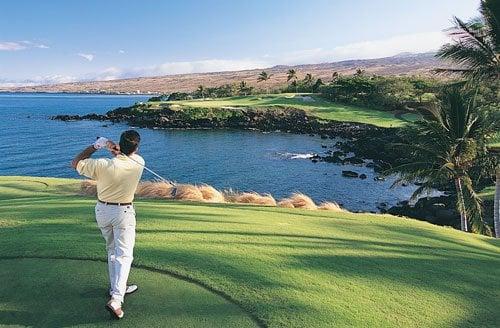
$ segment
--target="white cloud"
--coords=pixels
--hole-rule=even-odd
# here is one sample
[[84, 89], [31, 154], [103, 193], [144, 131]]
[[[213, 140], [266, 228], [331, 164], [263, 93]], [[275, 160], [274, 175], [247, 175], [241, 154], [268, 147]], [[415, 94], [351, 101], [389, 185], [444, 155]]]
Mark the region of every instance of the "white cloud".
[[369, 58], [377, 58], [391, 56], [404, 52], [418, 53], [431, 51], [435, 51], [442, 45], [448, 41], [448, 37], [443, 32], [429, 32], [427, 33], [421, 33], [397, 36], [386, 39], [354, 43], [334, 48], [332, 54], [339, 60]]
[[33, 78], [20, 81], [9, 80], [5, 79], [0, 79], [0, 88], [6, 88], [26, 86], [53, 84], [66, 83], [79, 81], [76, 77], [63, 75], [59, 75], [55, 74], [57, 75], [37, 76]]
[[8, 41], [4, 42], [0, 42], [0, 51], [14, 51], [23, 50], [31, 48], [48, 49], [49, 47], [50, 46], [29, 41]]
[[93, 60], [95, 56], [93, 54], [79, 53], [77, 55], [85, 59], [90, 62], [91, 61]]
[[19, 42], [0, 42], [0, 51], [12, 51], [23, 50], [27, 48], [25, 45]]
[[265, 61], [253, 60], [234, 60], [212, 59], [210, 60], [205, 60], [178, 62], [168, 62], [158, 65], [128, 69], [124, 69], [116, 67], [109, 67], [102, 71], [97, 73], [87, 75], [84, 79], [87, 80], [110, 80], [128, 78], [149, 76], [168, 75], [178, 74], [201, 73], [211, 72], [232, 71], [250, 69], [258, 67], [268, 67], [271, 65]]
[[396, 36], [386, 39], [361, 42], [353, 43], [335, 47], [330, 49], [317, 48], [287, 53], [277, 57], [272, 57], [270, 60], [275, 64], [284, 64], [288, 65], [305, 64], [311, 64], [356, 59], [365, 59], [387, 57], [395, 55], [403, 52], [418, 53], [433, 51], [437, 50], [440, 46], [448, 41], [447, 36], [441, 32], [431, 32], [427, 33], [421, 33]]
[[270, 64], [264, 60], [245, 59], [237, 60], [215, 59], [208, 59], [210, 60], [205, 60], [178, 62], [167, 62], [160, 65], [149, 67], [141, 70], [153, 74], [173, 74], [196, 73], [214, 72], [253, 69], [259, 67], [266, 67]]
[[119, 51], [118, 49], [118, 53], [123, 54], [125, 53], [125, 51], [120, 49]]

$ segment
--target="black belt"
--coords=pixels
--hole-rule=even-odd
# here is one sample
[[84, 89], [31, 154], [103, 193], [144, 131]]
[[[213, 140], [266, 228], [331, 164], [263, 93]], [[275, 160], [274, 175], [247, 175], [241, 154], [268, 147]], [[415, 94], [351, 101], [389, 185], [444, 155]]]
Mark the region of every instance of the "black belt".
[[98, 199], [98, 203], [99, 202], [106, 205], [124, 206], [127, 206], [132, 205], [132, 202], [125, 203], [121, 203], [107, 202], [102, 201]]

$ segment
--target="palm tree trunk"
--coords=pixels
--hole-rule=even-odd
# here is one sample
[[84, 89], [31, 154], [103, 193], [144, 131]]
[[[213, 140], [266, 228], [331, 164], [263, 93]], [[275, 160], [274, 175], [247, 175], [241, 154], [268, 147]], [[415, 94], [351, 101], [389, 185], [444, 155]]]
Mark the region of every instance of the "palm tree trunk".
[[458, 209], [460, 214], [460, 218], [461, 230], [466, 232], [468, 231], [468, 227], [467, 216], [465, 211], [464, 196], [463, 198], [462, 185], [461, 179], [462, 178], [459, 177], [455, 178], [455, 184], [457, 196]]
[[494, 226], [495, 234], [496, 238], [500, 238], [500, 166], [497, 166], [496, 171], [496, 184], [494, 200]]

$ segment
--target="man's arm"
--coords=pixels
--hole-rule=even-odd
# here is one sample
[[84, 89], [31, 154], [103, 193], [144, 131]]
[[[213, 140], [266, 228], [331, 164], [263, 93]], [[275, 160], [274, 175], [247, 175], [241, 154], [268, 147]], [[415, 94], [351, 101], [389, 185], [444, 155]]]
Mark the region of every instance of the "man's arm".
[[75, 170], [77, 166], [79, 161], [86, 159], [91, 157], [93, 153], [97, 151], [97, 149], [93, 146], [95, 145], [91, 145], [86, 148], [80, 153], [75, 157], [71, 163], [71, 167]]
[[89, 146], [76, 156], [71, 163], [72, 168], [76, 169], [79, 161], [86, 159], [91, 157], [93, 153], [102, 148], [107, 148], [115, 157], [120, 153], [120, 149], [118, 145], [111, 141], [103, 137], [99, 137], [94, 144]]

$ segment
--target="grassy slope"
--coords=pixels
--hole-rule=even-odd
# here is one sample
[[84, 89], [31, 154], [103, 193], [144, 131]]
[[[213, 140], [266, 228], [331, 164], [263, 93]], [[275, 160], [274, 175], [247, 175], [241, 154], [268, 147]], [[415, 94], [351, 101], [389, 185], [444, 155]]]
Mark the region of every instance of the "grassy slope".
[[[108, 285], [106, 264], [97, 262], [54, 259], [10, 259], [0, 261], [0, 280], [12, 282], [1, 286], [0, 291], [0, 325], [20, 325], [40, 327], [73, 327], [77, 326], [109, 327], [110, 321], [108, 312], [104, 310], [103, 306], [107, 299], [104, 288]], [[170, 327], [253, 327], [257, 326], [237, 306], [229, 303], [220, 297], [193, 284], [162, 274], [139, 269], [133, 269], [129, 280], [140, 282], [140, 291], [127, 297], [125, 307], [127, 318], [119, 323], [120, 327], [153, 327], [164, 326], [167, 322]]]
[[[227, 107], [246, 107], [250, 106], [254, 107], [287, 106], [302, 109], [307, 111], [323, 119], [342, 121], [365, 123], [371, 124], [383, 127], [395, 127], [404, 125], [404, 121], [395, 117], [393, 113], [355, 106], [338, 104], [326, 101], [316, 97], [315, 101], [307, 102], [297, 98], [294, 98], [294, 94], [278, 94], [274, 95], [267, 95], [245, 96], [206, 100], [174, 101], [168, 103], [181, 106], [214, 108]], [[415, 119], [414, 115], [406, 115], [404, 119]], [[154, 107], [160, 103], [149, 103]]]
[[[396, 327], [440, 327], [445, 326], [468, 327], [493, 327], [500, 319], [498, 308], [500, 304], [500, 242], [490, 238], [468, 234], [418, 221], [401, 219], [383, 215], [334, 213], [236, 205], [218, 205], [156, 201], [138, 201], [136, 205], [138, 216], [138, 231], [135, 263], [174, 271], [201, 281], [229, 295], [273, 327], [379, 326]], [[30, 178], [0, 178], [0, 256], [60, 256], [104, 258], [103, 243], [93, 220], [93, 200], [65, 194], [74, 188], [75, 180], [37, 179], [50, 185], [23, 181]]]

